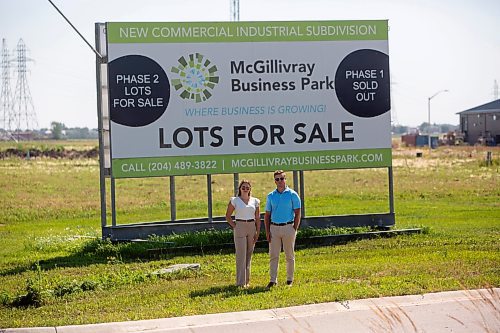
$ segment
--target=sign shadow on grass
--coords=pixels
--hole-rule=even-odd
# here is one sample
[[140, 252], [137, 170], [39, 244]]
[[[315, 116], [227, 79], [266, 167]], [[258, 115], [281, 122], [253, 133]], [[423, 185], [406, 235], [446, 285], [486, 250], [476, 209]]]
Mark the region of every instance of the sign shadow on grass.
[[215, 295], [220, 295], [224, 297], [232, 297], [244, 295], [249, 295], [264, 292], [270, 291], [264, 287], [266, 286], [260, 286], [244, 288], [233, 285], [229, 285], [225, 286], [212, 287], [202, 290], [198, 290], [190, 292], [189, 296], [192, 298], [199, 297], [203, 297]]
[[[37, 264], [42, 270], [49, 270], [64, 267], [83, 267], [95, 264], [118, 264], [136, 260], [139, 258], [144, 261], [172, 258], [180, 256], [198, 254], [202, 255], [209, 254], [225, 254], [234, 252], [234, 243], [212, 244], [176, 247], [163, 245], [159, 247], [157, 242], [126, 242], [114, 244], [108, 241], [97, 239], [90, 241], [77, 251], [69, 255], [34, 261], [29, 263], [1, 271], [0, 276], [7, 276], [17, 274], [34, 269]], [[422, 232], [420, 228], [408, 229], [333, 235], [311, 236], [296, 238], [296, 249], [337, 245], [342, 245], [365, 239], [374, 239], [384, 237], [392, 237], [404, 234], [414, 234]], [[266, 240], [259, 240], [255, 245], [256, 252], [266, 251], [268, 245]]]

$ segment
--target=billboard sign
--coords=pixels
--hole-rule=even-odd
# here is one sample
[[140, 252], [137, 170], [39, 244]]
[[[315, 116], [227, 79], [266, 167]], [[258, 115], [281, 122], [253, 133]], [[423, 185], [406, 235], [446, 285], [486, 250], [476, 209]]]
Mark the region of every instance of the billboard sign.
[[370, 21], [219, 22], [147, 23], [106, 23], [112, 174], [115, 178], [271, 171], [276, 169], [297, 170], [379, 167], [391, 167], [390, 87], [387, 20]]

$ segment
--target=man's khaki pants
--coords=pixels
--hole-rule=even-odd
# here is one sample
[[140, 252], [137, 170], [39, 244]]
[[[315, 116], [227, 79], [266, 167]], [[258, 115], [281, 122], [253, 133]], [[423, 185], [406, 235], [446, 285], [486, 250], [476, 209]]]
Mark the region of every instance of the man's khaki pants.
[[251, 264], [251, 260], [254, 249], [254, 241], [253, 241], [256, 230], [255, 222], [241, 222], [237, 221], [233, 233], [236, 252], [236, 286], [244, 286], [248, 284], [250, 279]]
[[277, 278], [279, 262], [279, 257], [282, 245], [285, 253], [286, 261], [287, 281], [293, 281], [294, 276], [295, 262], [294, 247], [295, 245], [296, 231], [293, 227], [293, 224], [289, 224], [281, 226], [277, 226], [272, 224], [270, 225], [271, 241], [269, 245], [270, 265], [270, 282], [274, 282], [277, 283]]

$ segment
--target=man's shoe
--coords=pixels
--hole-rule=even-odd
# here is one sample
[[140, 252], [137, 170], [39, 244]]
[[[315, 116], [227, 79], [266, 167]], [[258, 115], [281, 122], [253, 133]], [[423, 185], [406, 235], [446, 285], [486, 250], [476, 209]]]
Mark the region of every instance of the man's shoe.
[[286, 280], [286, 284], [289, 286], [292, 286], [293, 285], [293, 281], [292, 280], [288, 280], [287, 282]]
[[277, 285], [277, 283], [275, 282], [269, 282], [266, 288], [269, 289]]

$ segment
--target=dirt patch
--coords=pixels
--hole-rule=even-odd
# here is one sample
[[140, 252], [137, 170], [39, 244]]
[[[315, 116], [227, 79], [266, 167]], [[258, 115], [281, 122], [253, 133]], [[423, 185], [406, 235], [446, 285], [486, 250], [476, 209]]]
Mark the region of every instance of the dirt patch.
[[1, 159], [13, 157], [26, 158], [37, 158], [41, 157], [58, 159], [63, 158], [69, 159], [88, 158], [97, 158], [99, 152], [97, 147], [89, 150], [77, 150], [73, 149], [55, 148], [44, 150], [40, 150], [36, 148], [25, 150], [10, 148], [0, 152], [0, 157]]
[[405, 159], [399, 158], [401, 159], [393, 159], [392, 163], [394, 167], [403, 167], [418, 168], [441, 167], [459, 166], [469, 162], [475, 161], [475, 159], [463, 159], [458, 161], [456, 160], [450, 160], [430, 159], [426, 159], [422, 158], [418, 159]]
[[444, 146], [431, 152], [426, 149], [406, 148], [398, 148], [392, 150], [393, 161], [393, 166], [398, 167], [427, 168], [432, 167], [453, 166], [457, 166], [476, 161], [480, 162], [485, 160], [487, 152], [492, 152], [494, 159], [497, 159], [500, 154], [500, 147], [465, 146]]

